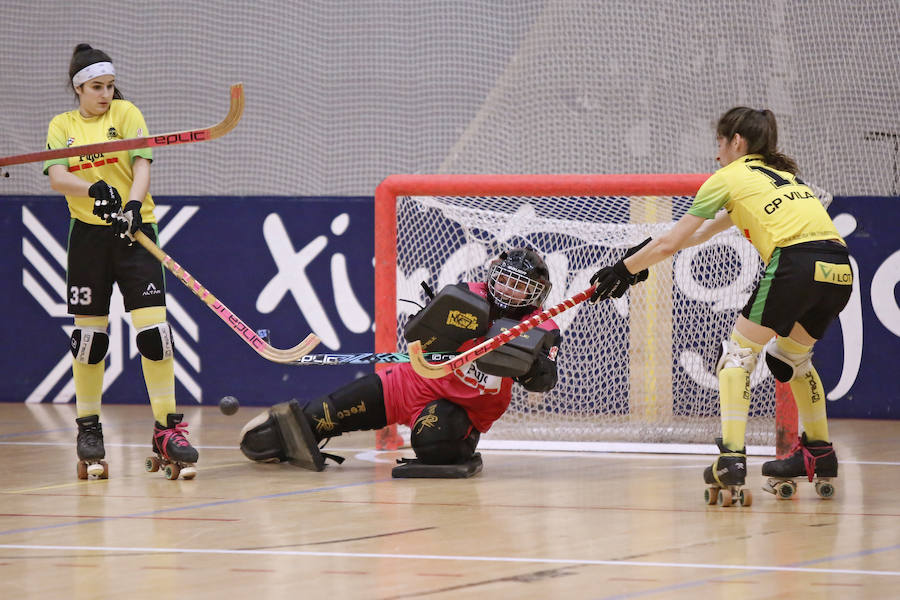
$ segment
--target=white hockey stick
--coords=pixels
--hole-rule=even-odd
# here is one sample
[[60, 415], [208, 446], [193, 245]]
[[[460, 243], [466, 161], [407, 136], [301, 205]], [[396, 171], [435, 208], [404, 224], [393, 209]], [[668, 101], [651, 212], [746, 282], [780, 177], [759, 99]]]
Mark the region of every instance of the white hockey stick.
[[221, 137], [233, 130], [242, 117], [244, 104], [243, 83], [238, 83], [231, 86], [229, 111], [223, 121], [207, 128], [156, 135], [149, 137], [139, 137], [43, 151], [0, 158], [0, 167], [89, 154], [97, 154], [151, 147], [164, 146], [206, 141]]
[[167, 254], [163, 251], [141, 231], [137, 231], [132, 238], [145, 248], [213, 311], [236, 333], [262, 357], [273, 362], [288, 364], [294, 364], [313, 350], [320, 340], [315, 334], [310, 334], [299, 344], [289, 349], [279, 349], [272, 347], [214, 296]]
[[419, 339], [410, 343], [408, 349], [411, 364], [413, 368], [420, 376], [431, 379], [441, 378], [447, 375], [532, 329], [547, 320], [581, 303], [590, 297], [596, 286], [591, 287], [563, 301], [557, 305], [545, 310], [522, 321], [518, 324], [447, 361], [436, 363], [429, 363], [424, 357]]

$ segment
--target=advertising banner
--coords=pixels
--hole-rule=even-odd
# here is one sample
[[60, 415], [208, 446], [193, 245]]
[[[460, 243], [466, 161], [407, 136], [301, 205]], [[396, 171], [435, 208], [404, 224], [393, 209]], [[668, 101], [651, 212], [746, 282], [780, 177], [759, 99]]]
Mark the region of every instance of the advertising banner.
[[[156, 198], [160, 240], [163, 249], [246, 324], [255, 329], [268, 329], [272, 346], [289, 349], [313, 331], [323, 340], [315, 352], [365, 352], [373, 350], [373, 232], [371, 198], [336, 198], [181, 197], [176, 199]], [[0, 264], [5, 290], [7, 323], [0, 355], [4, 373], [16, 374], [0, 394], [1, 401], [74, 403], [69, 340], [73, 324], [66, 305], [66, 238], [69, 226], [68, 211], [62, 198], [6, 198], [2, 204], [3, 258]], [[313, 398], [328, 392], [362, 372], [371, 372], [372, 366], [292, 367], [265, 361], [180, 281], [166, 272], [167, 314], [175, 339], [176, 400], [180, 404], [213, 404], [226, 395], [236, 396], [244, 405], [268, 405], [294, 398]], [[148, 403], [133, 326], [115, 287], [110, 308], [110, 344], [104, 383], [104, 403]]]
[[[364, 353], [374, 351], [373, 203], [370, 197], [158, 197], [156, 212], [163, 249], [253, 330], [268, 330], [271, 345], [288, 349], [313, 332], [323, 340], [315, 352]], [[900, 305], [897, 284], [900, 279], [900, 240], [890, 216], [900, 213], [900, 199], [892, 197], [837, 197], [829, 210], [850, 248], [856, 280], [851, 302], [815, 348], [814, 363], [819, 369], [832, 417], [898, 418], [900, 395], [890, 380], [890, 370], [900, 355]], [[0, 206], [2, 261], [6, 320], [0, 359], [8, 383], [0, 392], [0, 401], [73, 403], [74, 399], [69, 341], [73, 325], [66, 308], [65, 252], [69, 221], [65, 202], [59, 197], [5, 197]], [[294, 398], [315, 398], [364, 373], [372, 372], [372, 366], [285, 366], [262, 359], [183, 284], [167, 272], [168, 317], [176, 339], [176, 399], [181, 404], [211, 404], [230, 394], [246, 405], [269, 405]], [[115, 289], [110, 309], [110, 347], [104, 382], [104, 403], [147, 403], [134, 329]]]

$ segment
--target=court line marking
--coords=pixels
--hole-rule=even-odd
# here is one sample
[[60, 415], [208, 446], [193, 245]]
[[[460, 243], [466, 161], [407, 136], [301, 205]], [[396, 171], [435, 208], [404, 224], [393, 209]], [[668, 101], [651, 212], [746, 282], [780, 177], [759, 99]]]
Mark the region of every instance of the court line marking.
[[[479, 446], [478, 451], [489, 455], [508, 456], [547, 457], [604, 458], [630, 460], [680, 460], [699, 461], [704, 454], [648, 453], [587, 450], [580, 451], [566, 450], [512, 450], [483, 448]], [[382, 455], [388, 456], [405, 452], [412, 453], [411, 447], [394, 450], [376, 450], [369, 448], [334, 447], [329, 449], [340, 452], [355, 453], [360, 460], [372, 462], [385, 462], [385, 459], [377, 459], [374, 457]], [[24, 442], [0, 441], [0, 446], [73, 446], [72, 442]], [[840, 459], [841, 464], [900, 466], [900, 461], [875, 461]], [[228, 446], [214, 445], [194, 445], [198, 450], [240, 450], [237, 445]], [[104, 442], [106, 447], [136, 448], [146, 448], [149, 444]], [[764, 459], [755, 459], [747, 463], [754, 464], [763, 463]], [[710, 452], [708, 456], [715, 456], [715, 452]]]
[[[321, 503], [379, 505], [388, 505], [418, 507], [439, 506], [478, 509], [501, 509], [601, 511], [691, 513], [698, 514], [714, 514], [723, 510], [704, 505], [698, 508], [690, 508], [612, 505], [550, 505], [471, 503], [457, 502], [429, 502], [397, 500], [393, 501], [381, 500], [364, 500], [320, 499]], [[759, 505], [754, 505], [753, 509], [748, 508], [747, 512], [739, 511], [734, 513], [749, 517], [754, 514], [765, 514], [794, 517], [801, 516], [881, 517], [895, 518], [900, 516], [896, 513], [858, 513], [811, 510], [807, 511], [789, 511], [760, 509]]]
[[0, 434], [0, 439], [4, 438], [21, 437], [35, 435], [40, 435], [50, 433], [59, 433], [63, 432], [70, 433], [75, 431], [75, 428], [69, 427], [53, 429], [9, 433]]
[[[621, 594], [601, 597], [599, 600], [628, 600], [645, 596], [652, 596], [701, 586], [711, 583], [724, 583], [740, 575], [735, 574], [706, 578], [673, 584]], [[804, 565], [818, 564], [825, 562], [831, 562], [848, 559], [854, 559], [880, 553], [900, 550], [900, 545], [896, 545], [877, 549], [863, 550], [842, 555], [822, 557], [794, 563], [790, 566], [784, 568], [795, 568], [802, 571]], [[760, 567], [760, 571], [748, 573], [752, 575], [765, 575], [775, 570], [770, 568]], [[741, 577], [747, 573], [740, 573]], [[841, 571], [834, 571], [835, 574]]]
[[[17, 550], [45, 550], [73, 552], [104, 553], [200, 554], [213, 555], [313, 557], [328, 558], [420, 560], [439, 561], [552, 564], [641, 567], [684, 569], [752, 571], [829, 574], [840, 574], [872, 576], [900, 577], [900, 571], [881, 571], [854, 569], [819, 568], [766, 565], [732, 565], [720, 564], [606, 560], [571, 558], [509, 557], [376, 553], [258, 550], [238, 550], [207, 548], [163, 548], [108, 546], [81, 546], [14, 544], [0, 544], [0, 549]], [[869, 554], [900, 549], [900, 545], [861, 553]], [[847, 557], [826, 558], [819, 561], [855, 557], [851, 554]]]
[[[95, 486], [100, 483], [106, 484], [110, 484], [111, 479], [87, 479], [69, 482], [16, 490], [0, 490], [0, 494], [13, 495], [17, 494], [28, 495], [33, 492], [70, 487], [91, 485]], [[236, 466], [241, 466], [248, 463], [242, 462], [238, 463], [229, 463], [213, 465], [203, 465], [204, 472], [216, 469], [226, 468]], [[97, 494], [98, 497], [115, 497]], [[126, 475], [120, 478], [133, 477]], [[152, 496], [155, 498], [162, 498], [159, 496]], [[149, 496], [139, 496], [146, 498]], [[171, 497], [176, 499], [179, 497]]]
[[135, 513], [128, 515], [119, 515], [79, 521], [72, 523], [61, 523], [0, 531], [0, 536], [14, 534], [56, 529], [103, 522], [118, 519], [157, 515], [167, 513], [198, 509], [234, 504], [239, 504], [253, 501], [280, 498], [332, 490], [349, 488], [386, 482], [391, 479], [377, 479], [360, 482], [355, 482], [330, 486], [282, 492], [247, 498], [229, 499], [217, 501]]

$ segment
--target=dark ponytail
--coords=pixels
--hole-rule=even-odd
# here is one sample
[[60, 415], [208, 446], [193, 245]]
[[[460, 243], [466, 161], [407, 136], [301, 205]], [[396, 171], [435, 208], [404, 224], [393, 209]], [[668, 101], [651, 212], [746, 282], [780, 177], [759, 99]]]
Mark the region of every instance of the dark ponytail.
[[[81, 43], [74, 48], [69, 67], [68, 87], [74, 91], [72, 79], [80, 70], [92, 64], [100, 62], [108, 62], [112, 63], [112, 59], [104, 52], [100, 50], [92, 48], [89, 44]], [[113, 97], [115, 99], [125, 99], [116, 85]], [[77, 103], [79, 98], [76, 92], [75, 97]]]
[[740, 134], [748, 143], [748, 154], [761, 154], [765, 162], [776, 169], [796, 174], [798, 170], [797, 162], [777, 150], [777, 143], [778, 131], [775, 116], [769, 109], [757, 110], [746, 107], [734, 107], [725, 113], [719, 120], [716, 130], [717, 135], [729, 140], [736, 134]]

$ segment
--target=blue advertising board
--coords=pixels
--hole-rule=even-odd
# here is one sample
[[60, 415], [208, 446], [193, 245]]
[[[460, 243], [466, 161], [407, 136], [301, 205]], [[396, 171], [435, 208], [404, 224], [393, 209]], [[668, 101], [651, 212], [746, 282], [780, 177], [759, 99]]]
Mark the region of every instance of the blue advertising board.
[[892, 376], [900, 360], [900, 290], [897, 285], [900, 280], [900, 239], [896, 227], [900, 211], [900, 197], [836, 197], [829, 209], [836, 226], [848, 245], [856, 277], [852, 298], [840, 316], [839, 322], [832, 325], [815, 348], [813, 360], [821, 377], [829, 402], [828, 411], [829, 417], [864, 418], [900, 418], [900, 390]]
[[[156, 213], [163, 249], [244, 322], [255, 329], [269, 329], [272, 346], [289, 349], [313, 331], [323, 340], [316, 352], [364, 352], [373, 350], [373, 211], [371, 198], [158, 197]], [[65, 247], [69, 221], [65, 202], [59, 197], [6, 198], [2, 204], [3, 231], [0, 269], [6, 289], [7, 323], [0, 356], [3, 372], [17, 374], [0, 394], [3, 401], [66, 402], [75, 400], [68, 343], [72, 322], [65, 305]], [[294, 367], [269, 362], [259, 356], [172, 274], [166, 273], [168, 318], [176, 338], [176, 397], [179, 404], [214, 403], [224, 395], [233, 395], [246, 405], [268, 405], [294, 398], [314, 398], [373, 368], [364, 366]], [[121, 296], [115, 290], [110, 313], [110, 349], [105, 375], [104, 403], [144, 403], [148, 401], [129, 315], [123, 312]]]
[[[163, 249], [243, 321], [255, 329], [269, 329], [272, 346], [288, 349], [312, 331], [323, 340], [316, 352], [370, 352], [374, 350], [373, 202], [371, 197], [157, 197], [157, 215]], [[893, 215], [900, 215], [900, 199], [892, 197], [837, 197], [829, 210], [850, 249], [857, 277], [851, 302], [817, 347], [813, 359], [822, 377], [832, 417], [899, 418], [900, 394], [891, 382], [891, 368], [900, 356], [900, 305], [897, 284], [900, 279], [900, 238], [895, 231]], [[14, 374], [0, 392], [0, 401], [67, 402], [75, 400], [68, 346], [72, 323], [65, 306], [65, 241], [69, 223], [64, 201], [59, 197], [6, 197], [0, 205], [2, 229], [0, 271], [5, 290], [7, 320], [0, 356], [3, 374]], [[293, 398], [314, 398], [373, 368], [369, 366], [287, 366], [268, 362], [254, 352], [199, 299], [171, 275], [167, 273], [168, 317], [176, 336], [176, 394], [179, 404], [213, 404], [223, 395], [234, 395], [245, 405], [268, 405]], [[104, 403], [147, 402], [133, 328], [116, 291], [109, 316], [111, 345], [106, 369]]]

